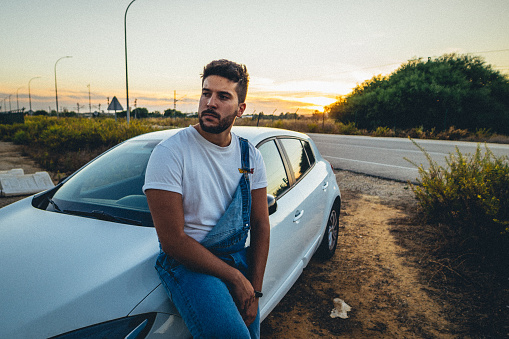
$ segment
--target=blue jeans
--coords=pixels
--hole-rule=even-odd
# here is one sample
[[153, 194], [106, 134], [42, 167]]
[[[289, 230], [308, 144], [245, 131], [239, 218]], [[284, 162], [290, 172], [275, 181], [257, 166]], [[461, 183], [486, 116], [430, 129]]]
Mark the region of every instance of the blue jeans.
[[183, 265], [178, 265], [169, 269], [158, 268], [159, 274], [170, 298], [177, 307], [193, 338], [260, 338], [260, 316], [259, 311], [255, 321], [248, 328], [244, 322], [230, 293], [226, 284], [218, 278], [189, 270]]
[[[177, 308], [194, 338], [260, 338], [260, 317], [259, 310], [255, 321], [248, 328], [245, 324], [229, 291], [226, 283], [216, 277], [192, 271], [161, 251], [156, 263], [156, 268], [163, 284], [170, 298]], [[250, 226], [251, 195], [249, 182], [247, 174], [242, 176], [231, 203], [216, 225], [200, 243], [228, 264], [238, 269], [246, 276], [248, 269], [248, 265], [245, 245]], [[244, 164], [243, 168], [250, 168]]]

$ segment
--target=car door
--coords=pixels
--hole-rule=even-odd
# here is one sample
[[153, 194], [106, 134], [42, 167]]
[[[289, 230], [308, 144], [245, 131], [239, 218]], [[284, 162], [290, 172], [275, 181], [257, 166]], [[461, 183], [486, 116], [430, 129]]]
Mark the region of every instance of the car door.
[[327, 199], [327, 195], [326, 191], [328, 187], [327, 177], [327, 173], [323, 163], [316, 163], [315, 158], [307, 141], [295, 138], [281, 138], [279, 140], [285, 151], [289, 164], [292, 169], [294, 183], [292, 189], [297, 198], [293, 198], [292, 202], [295, 206], [295, 212], [292, 221], [293, 228], [290, 242], [296, 245], [297, 251], [296, 256], [302, 260], [304, 266], [306, 266], [315, 248], [317, 237], [321, 236]]
[[[314, 167], [309, 163], [309, 159], [299, 138], [286, 141], [282, 141], [278, 139], [271, 139], [258, 146], [266, 165], [268, 185], [267, 192], [275, 197], [277, 202], [277, 211], [270, 215], [271, 233], [271, 241], [263, 288], [268, 300], [274, 297], [277, 301], [288, 291], [300, 274], [307, 261], [303, 261], [304, 256], [308, 253], [313, 242], [313, 236], [319, 229], [326, 199], [315, 191], [317, 187], [320, 191], [320, 178], [307, 178]], [[297, 159], [300, 155], [302, 162], [301, 167]], [[293, 167], [297, 170], [297, 174], [293, 173]], [[293, 158], [290, 162], [288, 154]], [[308, 161], [308, 166], [304, 165]], [[315, 202], [310, 202], [313, 198]]]

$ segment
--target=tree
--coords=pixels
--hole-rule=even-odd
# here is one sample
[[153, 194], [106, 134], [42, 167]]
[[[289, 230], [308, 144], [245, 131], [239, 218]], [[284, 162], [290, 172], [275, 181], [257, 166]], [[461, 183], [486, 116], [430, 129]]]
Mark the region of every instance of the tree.
[[142, 107], [138, 107], [140, 108], [136, 108], [131, 112], [131, 116], [133, 116], [136, 118], [147, 118], [149, 114], [147, 109]]
[[447, 129], [451, 126], [458, 128], [472, 130], [483, 128], [502, 133], [509, 133], [509, 79], [485, 63], [482, 58], [468, 55], [446, 54], [434, 60], [429, 59], [425, 62], [421, 59], [410, 60], [388, 76], [379, 75], [358, 85], [352, 92], [325, 108], [326, 112], [332, 117], [344, 123], [356, 123], [359, 128], [375, 129], [376, 127], [383, 126], [406, 129], [421, 126], [428, 129]]
[[180, 111], [173, 109], [168, 109], [164, 111], [164, 117], [171, 117], [175, 118], [180, 117], [186, 117], [186, 114], [185, 114]]

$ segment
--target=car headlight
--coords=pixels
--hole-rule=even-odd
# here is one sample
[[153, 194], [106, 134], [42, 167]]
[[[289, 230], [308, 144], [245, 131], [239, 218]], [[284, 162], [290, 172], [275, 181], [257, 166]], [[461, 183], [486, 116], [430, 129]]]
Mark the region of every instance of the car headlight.
[[89, 339], [110, 338], [141, 339], [146, 337], [153, 325], [156, 318], [157, 313], [146, 313], [133, 316], [126, 317], [113, 320], [79, 329], [52, 337], [56, 339], [76, 339], [91, 338]]

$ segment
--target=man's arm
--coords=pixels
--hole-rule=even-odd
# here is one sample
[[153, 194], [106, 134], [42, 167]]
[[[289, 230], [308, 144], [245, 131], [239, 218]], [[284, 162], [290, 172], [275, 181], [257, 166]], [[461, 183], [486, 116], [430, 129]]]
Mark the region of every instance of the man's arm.
[[232, 289], [233, 296], [236, 301], [240, 311], [243, 313], [253, 301], [254, 289], [250, 282], [243, 275], [240, 271], [228, 265], [195, 240], [184, 233], [184, 215], [182, 198], [181, 194], [164, 190], [148, 189], [145, 192], [154, 223], [161, 245], [163, 251], [190, 269], [199, 272], [215, 276], [229, 284]]
[[[256, 291], [262, 291], [263, 279], [269, 250], [270, 238], [270, 227], [268, 211], [266, 188], [251, 190], [252, 201], [251, 212], [251, 236], [250, 245], [251, 249], [250, 266], [250, 280], [252, 285]], [[248, 325], [255, 319], [258, 306], [258, 298], [256, 302], [252, 304], [244, 319]]]

